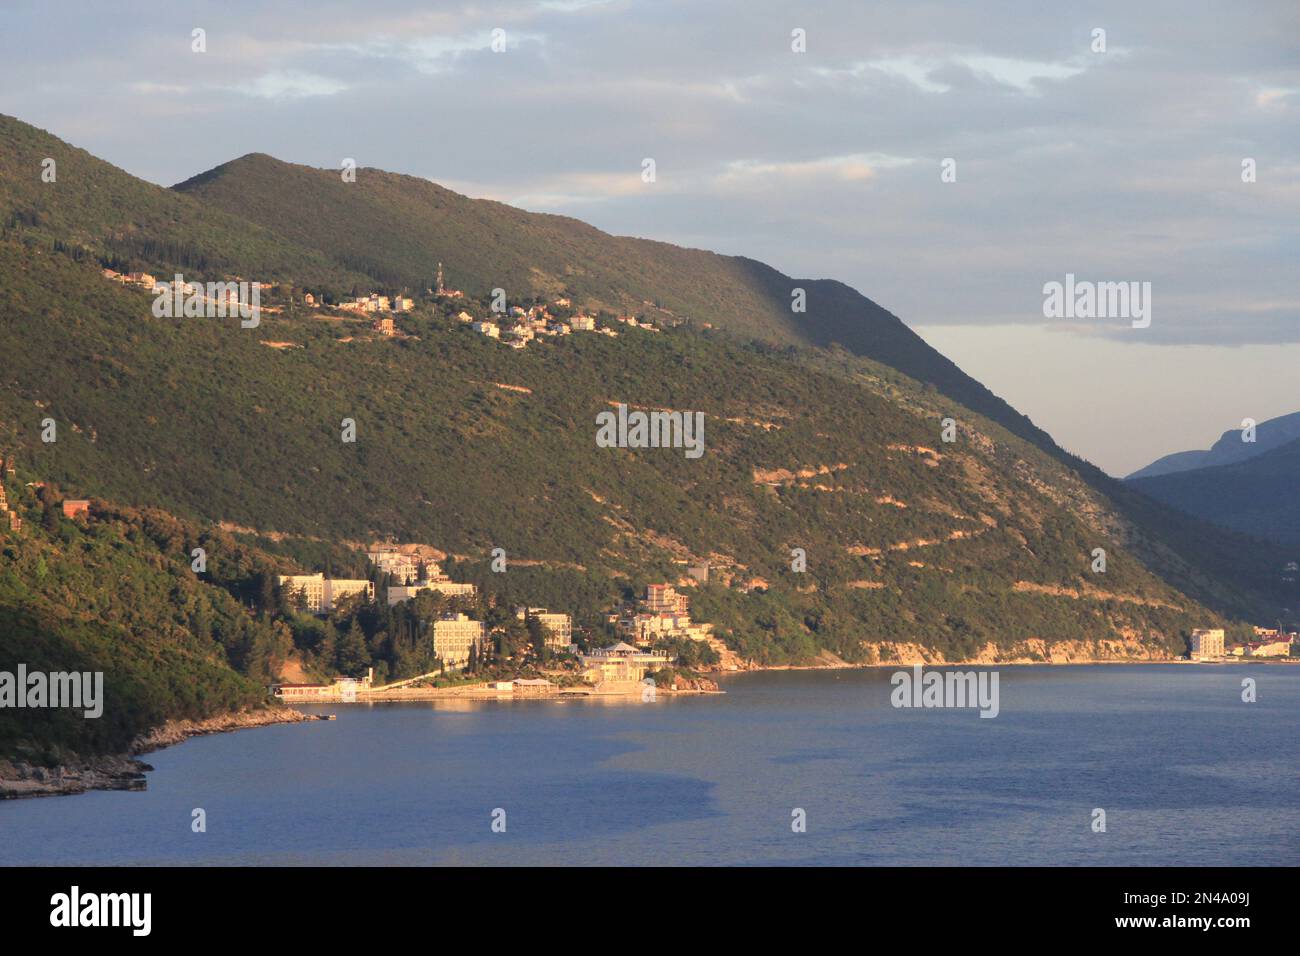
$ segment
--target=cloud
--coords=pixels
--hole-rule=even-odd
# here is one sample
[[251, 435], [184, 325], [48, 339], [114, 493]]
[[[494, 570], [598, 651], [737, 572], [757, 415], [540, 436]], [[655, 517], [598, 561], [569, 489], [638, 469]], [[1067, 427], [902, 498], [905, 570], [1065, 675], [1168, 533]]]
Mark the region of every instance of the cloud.
[[[147, 24], [92, 6], [58, 28], [22, 4], [9, 16], [7, 57], [0, 61], [0, 109], [37, 123], [155, 182], [173, 183], [242, 153], [263, 150], [290, 161], [334, 167], [342, 156], [533, 208], [575, 214], [602, 228], [758, 257], [793, 275], [840, 277], [911, 322], [952, 325], [1041, 322], [1041, 284], [1070, 272], [1100, 280], [1153, 282], [1157, 315], [1143, 342], [1300, 342], [1293, 274], [1300, 243], [1300, 126], [1292, 120], [1300, 76], [1292, 45], [1300, 17], [1291, 1], [1262, 2], [1237, 19], [1160, 0], [1150, 5], [1100, 0], [1084, 14], [1021, 0], [990, 8], [936, 0], [889, 0], [869, 6], [844, 0], [795, 8], [775, 0], [559, 2], [459, 0], [433, 6], [409, 0], [322, 0], [312, 15], [247, 0], [230, 0], [219, 23], [201, 15], [206, 6], [178, 1]], [[158, 152], [116, 119], [125, 111], [147, 123], [196, 115], [228, 135], [194, 138]], [[196, 22], [208, 27], [208, 53], [192, 55], [188, 35]], [[1091, 53], [1091, 30], [1107, 29], [1108, 53]], [[642, 158], [656, 158], [657, 182], [640, 181]], [[1240, 180], [1244, 158], [1257, 162], [1257, 182]], [[806, 30], [807, 52], [790, 49], [795, 27]], [[955, 159], [957, 182], [940, 181], [945, 158]], [[489, 49], [494, 28], [505, 30], [506, 52]], [[1082, 327], [1074, 338], [1113, 334]]]
[[271, 100], [297, 99], [307, 97], [330, 96], [349, 90], [348, 84], [322, 76], [305, 72], [287, 70], [266, 73], [248, 82], [230, 87], [235, 91], [250, 96]]

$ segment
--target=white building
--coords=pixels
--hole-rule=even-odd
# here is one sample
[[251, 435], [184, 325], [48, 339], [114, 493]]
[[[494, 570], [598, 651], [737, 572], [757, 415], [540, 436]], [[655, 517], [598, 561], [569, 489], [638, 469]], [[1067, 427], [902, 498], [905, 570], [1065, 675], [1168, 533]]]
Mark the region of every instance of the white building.
[[1221, 629], [1194, 629], [1191, 634], [1191, 652], [1190, 656], [1194, 659], [1215, 659], [1223, 657], [1225, 653], [1224, 643], [1225, 637], [1225, 630]]
[[450, 667], [463, 667], [469, 659], [472, 648], [482, 649], [486, 638], [486, 628], [482, 622], [472, 620], [462, 613], [446, 615], [434, 622], [434, 652]]
[[391, 606], [414, 598], [423, 591], [435, 591], [450, 597], [474, 597], [476, 593], [476, 586], [470, 583], [460, 583], [451, 581], [447, 579], [421, 581], [410, 585], [400, 586], [389, 586], [387, 593], [387, 604]]
[[670, 662], [668, 655], [646, 652], [621, 642], [582, 656], [581, 661], [589, 676], [599, 680], [622, 681], [640, 681], [649, 672], [660, 669]]
[[395, 548], [383, 548], [367, 552], [367, 557], [377, 568], [393, 576], [401, 584], [416, 580], [418, 576], [418, 568], [417, 563], [412, 555], [402, 552]]
[[313, 614], [329, 614], [342, 598], [364, 593], [367, 601], [374, 601], [374, 586], [368, 579], [339, 579], [325, 578], [322, 572], [311, 575], [281, 575], [278, 579], [279, 585], [288, 592], [291, 602], [296, 601], [298, 594], [302, 595], [304, 608]]
[[567, 649], [572, 642], [572, 618], [567, 614], [556, 612], [549, 612], [546, 608], [518, 607], [515, 612], [517, 620], [537, 620], [545, 633], [545, 644], [548, 649], [559, 651]]
[[500, 329], [495, 323], [482, 321], [472, 323], [471, 328], [475, 331], [492, 338], [500, 338]]

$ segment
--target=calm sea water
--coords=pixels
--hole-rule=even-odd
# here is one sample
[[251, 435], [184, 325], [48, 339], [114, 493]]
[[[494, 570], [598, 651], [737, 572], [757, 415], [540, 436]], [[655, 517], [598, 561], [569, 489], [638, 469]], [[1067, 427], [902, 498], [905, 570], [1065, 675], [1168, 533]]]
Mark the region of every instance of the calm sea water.
[[[339, 719], [200, 738], [150, 755], [149, 791], [0, 802], [0, 864], [945, 864], [1274, 865], [1300, 863], [1300, 666], [1148, 666], [1011, 667], [1000, 670], [1001, 714], [984, 720], [975, 711], [901, 710], [889, 706], [889, 671], [759, 673], [725, 679], [726, 696], [627, 702], [504, 701], [328, 707]], [[1241, 702], [1241, 679], [1257, 680], [1258, 703]], [[207, 833], [191, 833], [191, 810], [206, 809]], [[1091, 832], [1092, 808], [1106, 809], [1107, 833]], [[806, 811], [807, 833], [791, 832], [792, 809]], [[506, 811], [506, 833], [490, 830], [495, 808]]]

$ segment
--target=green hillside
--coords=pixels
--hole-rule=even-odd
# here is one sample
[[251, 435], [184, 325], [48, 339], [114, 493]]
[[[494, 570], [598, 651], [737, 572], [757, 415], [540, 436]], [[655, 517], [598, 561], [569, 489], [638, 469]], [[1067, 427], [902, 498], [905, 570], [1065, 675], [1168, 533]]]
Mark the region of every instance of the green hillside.
[[[835, 343], [935, 385], [952, 398], [1035, 440], [1051, 442], [1047, 435], [932, 348], [891, 313], [837, 280], [794, 279], [754, 260], [636, 238], [612, 236], [573, 218], [527, 212], [495, 201], [470, 199], [424, 179], [367, 168], [357, 169], [356, 182], [344, 182], [339, 172], [286, 163], [262, 154], [252, 154], [214, 168], [174, 187], [178, 192], [257, 223], [299, 245], [319, 251], [341, 267], [367, 273], [386, 286], [422, 290], [432, 285], [437, 261], [443, 263], [449, 285], [481, 297], [500, 287], [512, 303], [526, 297], [570, 295], [582, 307], [706, 323], [746, 336], [776, 343], [825, 346]], [[806, 313], [792, 311], [792, 292], [796, 287], [806, 290]]]
[[[343, 289], [368, 280], [341, 268], [316, 251], [303, 248], [248, 221], [175, 192], [145, 182], [37, 128], [0, 113], [0, 237], [41, 240], [77, 254], [111, 260], [120, 271], [146, 269], [165, 276], [175, 270], [218, 278], [233, 274], [270, 281], [290, 279]], [[54, 182], [43, 181], [44, 160], [54, 159]]]
[[[65, 519], [58, 508], [60, 495], [48, 486], [36, 493], [11, 479], [7, 484], [10, 505], [25, 518], [21, 532], [0, 531], [0, 670], [13, 674], [22, 663], [29, 671], [100, 671], [105, 677], [101, 717], [86, 720], [80, 710], [0, 708], [0, 756], [20, 756], [38, 763], [56, 763], [67, 754], [122, 752], [135, 736], [173, 717], [196, 719], [264, 703], [267, 687], [293, 647], [288, 628], [247, 611], [240, 598], [276, 562], [226, 535], [214, 534], [155, 510], [121, 508], [95, 498], [90, 519]], [[214, 556], [205, 575], [191, 571], [191, 548], [203, 546]]]
[[[1279, 579], [1279, 570], [1292, 555], [1187, 517], [1136, 492], [1089, 463], [1059, 448], [1051, 437], [923, 341], [894, 316], [840, 281], [790, 278], [759, 262], [640, 239], [611, 236], [572, 218], [530, 213], [496, 202], [469, 199], [426, 180], [372, 169], [358, 169], [356, 182], [344, 182], [338, 171], [314, 169], [255, 154], [227, 163], [176, 186], [179, 191], [255, 221], [294, 242], [318, 250], [343, 267], [367, 272], [388, 286], [420, 290], [431, 284], [434, 262], [443, 261], [450, 284], [484, 297], [493, 287], [505, 289], [510, 301], [567, 294], [589, 310], [641, 313], [672, 322], [689, 319], [696, 328], [706, 323], [744, 337], [786, 345], [841, 347], [936, 388], [939, 394], [988, 418], [1036, 445], [1084, 480], [1079, 492], [1105, 502], [1094, 506], [1111, 513], [1108, 526], [1136, 549], [1144, 562], [1174, 586], [1227, 613], [1274, 615], [1280, 606], [1299, 604]], [[807, 313], [791, 311], [791, 289], [807, 291]]]
[[[11, 359], [0, 399], [1, 440], [38, 476], [113, 499], [265, 531], [365, 541], [389, 536], [431, 543], [459, 557], [462, 574], [482, 576], [492, 547], [519, 562], [545, 562], [558, 576], [535, 578], [535, 603], [555, 603], [572, 592], [591, 617], [633, 587], [679, 573], [675, 560], [707, 559], [734, 579], [699, 594], [700, 615], [730, 629], [736, 646], [769, 663], [799, 659], [825, 647], [853, 661], [869, 659], [880, 641], [917, 642], [960, 655], [989, 643], [1008, 649], [1023, 641], [1133, 636], [1175, 649], [1181, 632], [1213, 615], [1159, 580], [1051, 490], [1067, 473], [1056, 461], [1002, 429], [877, 365], [852, 357], [841, 368], [810, 354], [742, 344], [717, 332], [627, 330], [617, 338], [579, 333], [518, 352], [428, 311], [401, 321], [409, 337], [386, 340], [362, 321], [266, 316], [258, 329], [241, 329], [236, 320], [153, 319], [147, 295], [106, 282], [84, 263], [11, 245], [0, 246], [0, 270], [10, 277], [0, 301], [0, 346]], [[705, 412], [707, 453], [696, 461], [673, 449], [609, 449], [595, 445], [595, 416], [613, 402]], [[963, 439], [950, 447], [939, 442], [940, 407], [963, 423]], [[47, 285], [64, 289], [76, 309], [29, 305]], [[1100, 545], [1111, 551], [1106, 576], [1091, 574], [1089, 552]], [[48, 415], [61, 424], [57, 443], [39, 441], [39, 422]], [[735, 586], [757, 576], [770, 584], [767, 594], [744, 594]], [[808, 574], [790, 571], [790, 549], [808, 552]], [[341, 442], [342, 419], [356, 420], [357, 442]]]

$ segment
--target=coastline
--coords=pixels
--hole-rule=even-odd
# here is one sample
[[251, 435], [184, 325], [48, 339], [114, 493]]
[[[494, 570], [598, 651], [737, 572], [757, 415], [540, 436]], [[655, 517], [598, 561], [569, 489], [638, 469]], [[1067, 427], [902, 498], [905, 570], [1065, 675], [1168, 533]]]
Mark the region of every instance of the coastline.
[[[171, 720], [135, 738], [126, 752], [74, 759], [51, 768], [20, 760], [0, 758], [0, 800], [70, 795], [96, 790], [146, 790], [146, 773], [154, 768], [138, 757], [196, 737], [286, 723], [296, 723], [326, 719], [286, 705], [223, 714], [201, 720]], [[812, 664], [760, 665], [706, 672], [712, 676], [691, 681], [692, 686], [656, 689], [661, 696], [701, 696], [726, 694], [716, 680], [747, 674], [790, 671], [866, 670], [917, 666], [938, 667], [974, 666], [979, 667], [1079, 666], [1157, 664], [1173, 665], [1300, 664], [1300, 658], [1226, 658], [1207, 662], [1183, 658], [1144, 656], [1068, 657], [1064, 659], [1036, 659], [1024, 656], [1005, 660], [989, 659], [983, 654], [971, 659], [949, 661], [937, 656], [899, 655], [897, 659], [856, 664], [836, 658]], [[488, 692], [479, 688], [424, 688], [395, 695], [368, 695], [354, 701], [330, 700], [304, 701], [300, 703], [342, 705], [447, 700], [579, 700], [628, 698], [632, 693], [517, 695]]]
[[201, 720], [171, 720], [135, 738], [126, 752], [75, 759], [60, 765], [45, 767], [20, 760], [0, 759], [0, 800], [77, 794], [93, 790], [143, 790], [147, 788], [146, 772], [154, 768], [137, 757], [142, 754], [177, 744], [194, 737], [284, 723], [295, 723], [318, 719], [289, 707], [272, 707], [267, 709], [228, 713]]

